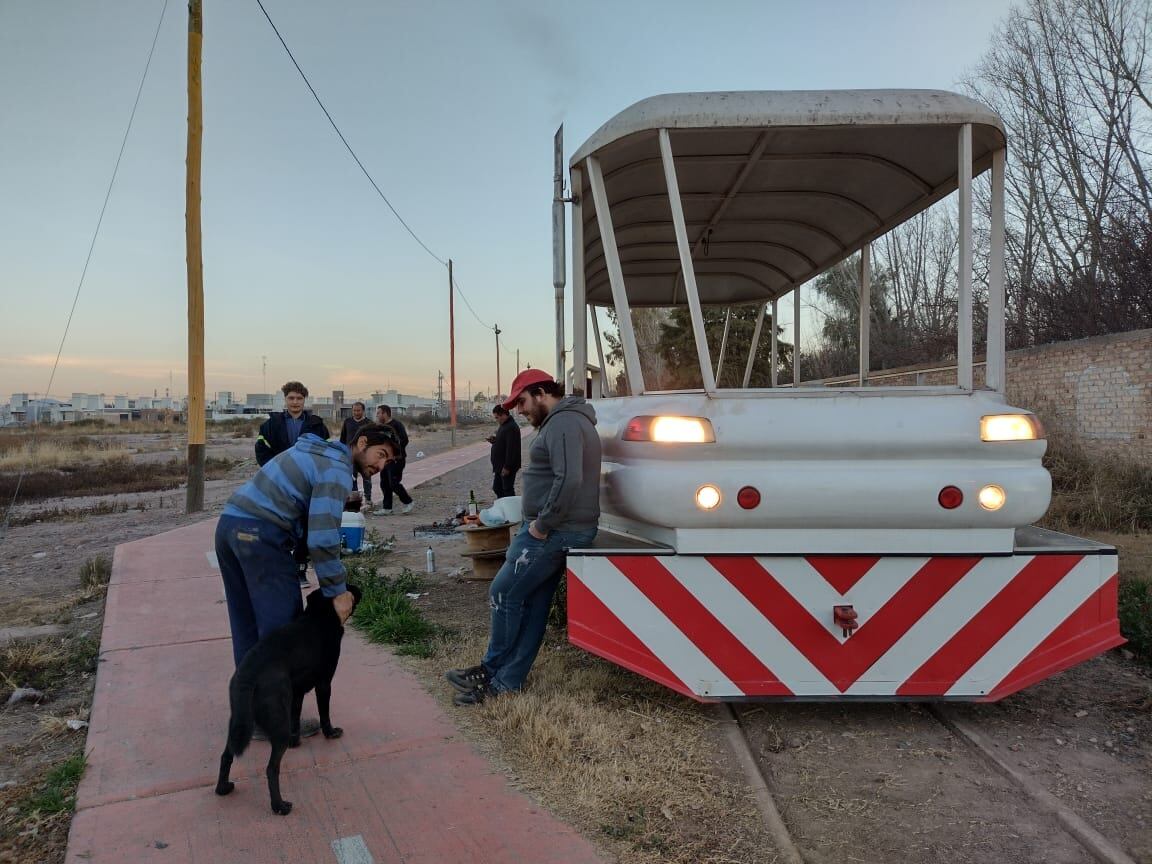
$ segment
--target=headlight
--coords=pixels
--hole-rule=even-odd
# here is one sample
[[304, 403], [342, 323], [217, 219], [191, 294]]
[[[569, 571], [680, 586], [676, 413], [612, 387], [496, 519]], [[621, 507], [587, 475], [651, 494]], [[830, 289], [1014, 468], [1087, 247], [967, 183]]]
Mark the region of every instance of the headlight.
[[715, 443], [715, 436], [713, 428], [708, 419], [695, 417], [663, 416], [651, 416], [645, 415], [632, 418], [627, 424], [623, 437], [624, 441], [674, 443]]
[[1035, 415], [1027, 414], [1003, 414], [981, 416], [981, 440], [985, 442], [1017, 441], [1024, 440], [1036, 440], [1044, 438], [1045, 434], [1039, 419]]

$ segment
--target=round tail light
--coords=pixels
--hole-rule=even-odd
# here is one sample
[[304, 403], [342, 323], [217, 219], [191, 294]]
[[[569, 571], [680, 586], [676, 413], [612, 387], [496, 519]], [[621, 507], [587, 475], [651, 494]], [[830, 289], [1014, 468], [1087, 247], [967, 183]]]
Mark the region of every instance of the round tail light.
[[750, 510], [758, 507], [761, 502], [761, 496], [759, 492], [755, 487], [745, 486], [738, 491], [737, 498], [737, 502], [740, 507], [746, 510]]
[[938, 502], [941, 507], [945, 509], [955, 509], [963, 503], [963, 493], [958, 487], [952, 486], [946, 486], [939, 491], [938, 498]]

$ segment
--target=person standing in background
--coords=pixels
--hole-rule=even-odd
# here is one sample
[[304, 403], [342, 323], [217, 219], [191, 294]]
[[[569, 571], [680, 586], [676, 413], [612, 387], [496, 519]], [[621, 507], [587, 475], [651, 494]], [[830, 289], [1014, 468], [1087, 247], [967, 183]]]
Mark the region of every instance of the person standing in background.
[[[339, 439], [341, 443], [350, 446], [355, 439], [358, 431], [372, 422], [365, 414], [366, 408], [365, 403], [361, 401], [355, 401], [352, 407], [352, 416], [344, 419]], [[356, 492], [358, 488], [358, 478], [363, 478], [363, 487], [364, 505], [362, 509], [370, 510], [372, 502], [372, 474], [360, 474], [354, 469], [352, 491]]]
[[491, 463], [494, 477], [492, 489], [497, 499], [515, 495], [514, 485], [515, 477], [521, 466], [521, 439], [520, 428], [508, 410], [498, 403], [492, 410], [493, 415], [498, 424], [498, 431], [487, 439], [491, 444]]
[[[311, 434], [328, 441], [330, 434], [322, 419], [303, 408], [309, 391], [300, 381], [289, 381], [281, 388], [285, 402], [285, 411], [270, 413], [269, 418], [261, 425], [255, 447], [255, 453], [258, 465], [262, 467], [275, 457], [293, 447], [302, 434]], [[303, 535], [296, 544], [293, 553], [297, 564], [299, 585], [308, 586], [307, 571], [309, 558], [307, 540], [307, 526], [305, 522]]]
[[411, 513], [414, 508], [414, 501], [402, 484], [402, 479], [406, 458], [406, 450], [409, 440], [405, 426], [398, 419], [394, 419], [389, 405], [384, 404], [377, 407], [376, 422], [391, 429], [398, 439], [400, 450], [398, 457], [387, 466], [380, 479], [381, 491], [381, 507], [375, 512], [380, 515], [390, 515], [393, 510], [393, 492], [403, 505], [402, 513], [406, 514]]

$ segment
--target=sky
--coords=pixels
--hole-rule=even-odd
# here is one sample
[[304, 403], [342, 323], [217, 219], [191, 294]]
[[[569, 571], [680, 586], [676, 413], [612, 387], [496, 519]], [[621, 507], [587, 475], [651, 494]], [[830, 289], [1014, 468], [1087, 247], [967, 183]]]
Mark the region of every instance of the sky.
[[[457, 395], [495, 391], [498, 326], [502, 391], [517, 365], [554, 367], [551, 219], [553, 133], [565, 125], [566, 160], [602, 123], [643, 97], [681, 91], [908, 87], [954, 89], [970, 74], [1011, 5], [1007, 0], [810, 0], [804, 4], [774, 0], [593, 0], [579, 4], [553, 0], [428, 0], [402, 4], [377, 0], [264, 0], [264, 6], [344, 135], [389, 201], [437, 258], [452, 259], [459, 290], [456, 303]], [[131, 394], [187, 393], [187, 286], [185, 244], [187, 13], [185, 2], [157, 0], [0, 0], [0, 403], [14, 392]], [[275, 391], [287, 379], [301, 379], [316, 396], [341, 388], [353, 396], [391, 387], [405, 393], [434, 394], [438, 372], [449, 373], [448, 279], [446, 269], [411, 237], [364, 177], [316, 104], [255, 0], [204, 0], [202, 216], [207, 394]], [[86, 275], [81, 276], [158, 22], [156, 48]]]

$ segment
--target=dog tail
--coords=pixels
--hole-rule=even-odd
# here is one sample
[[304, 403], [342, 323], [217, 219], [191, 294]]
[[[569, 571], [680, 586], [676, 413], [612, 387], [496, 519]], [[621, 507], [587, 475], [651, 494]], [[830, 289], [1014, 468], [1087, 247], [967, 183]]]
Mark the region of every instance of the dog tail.
[[255, 723], [254, 712], [254, 688], [251, 682], [241, 680], [239, 675], [234, 675], [229, 686], [229, 692], [231, 713], [228, 732], [228, 748], [235, 757], [242, 755], [252, 740]]

